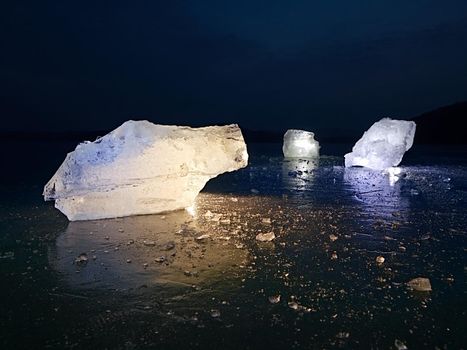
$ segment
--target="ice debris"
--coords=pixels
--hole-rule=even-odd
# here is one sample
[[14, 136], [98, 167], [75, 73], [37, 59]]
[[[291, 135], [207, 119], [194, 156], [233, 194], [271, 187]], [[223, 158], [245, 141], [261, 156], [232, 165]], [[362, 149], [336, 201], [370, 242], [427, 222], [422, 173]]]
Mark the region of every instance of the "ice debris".
[[382, 256], [377, 256], [375, 260], [378, 265], [380, 265], [384, 263], [385, 262], [385, 258]]
[[248, 161], [248, 153], [241, 131], [237, 125], [217, 126], [194, 128], [179, 126], [156, 125], [148, 121], [127, 121], [115, 130], [93, 142], [84, 142], [78, 145], [75, 150], [67, 155], [64, 161], [55, 174], [45, 186], [43, 193], [45, 200], [55, 200], [55, 207], [64, 213], [70, 221], [121, 217], [133, 215], [158, 213], [191, 207], [197, 195], [209, 180], [225, 172], [229, 172], [245, 167]]
[[373, 124], [363, 135], [354, 146], [351, 153], [345, 154], [345, 167], [361, 166], [377, 170], [382, 170], [399, 165], [403, 157], [404, 153], [412, 147], [416, 128], [415, 121], [395, 120], [388, 118], [384, 118]]
[[279, 303], [281, 299], [281, 295], [272, 295], [274, 296], [269, 296], [269, 298], [268, 299], [271, 304], [275, 304]]
[[302, 130], [290, 129], [284, 134], [283, 147], [283, 151], [284, 157], [289, 158], [315, 158], [319, 157], [319, 143], [314, 138], [314, 133], [312, 132]]
[[256, 235], [256, 240], [260, 241], [261, 242], [269, 242], [275, 239], [276, 237], [274, 233], [275, 232], [269, 232], [267, 233], [260, 233]]
[[88, 258], [86, 253], [81, 253], [75, 260], [75, 264], [79, 266], [85, 266], [88, 262]]
[[407, 285], [411, 288], [416, 291], [424, 292], [428, 292], [432, 291], [432, 289], [430, 281], [428, 278], [421, 277], [417, 277], [407, 282]]
[[403, 341], [396, 339], [395, 338], [394, 345], [397, 350], [407, 350], [408, 348]]

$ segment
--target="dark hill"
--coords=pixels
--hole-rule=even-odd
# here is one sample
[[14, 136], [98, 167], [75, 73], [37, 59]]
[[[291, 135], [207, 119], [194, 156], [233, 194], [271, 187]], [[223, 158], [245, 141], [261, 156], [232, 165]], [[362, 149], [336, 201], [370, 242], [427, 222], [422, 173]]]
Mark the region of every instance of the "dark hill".
[[[415, 140], [415, 144], [467, 144], [467, 132], [464, 125], [467, 124], [467, 101], [439, 108], [429, 112], [424, 113], [411, 119], [415, 121], [417, 125]], [[13, 139], [20, 140], [63, 140], [77, 142], [85, 140], [94, 140], [99, 136], [107, 134], [110, 130], [100, 130], [98, 131], [87, 131], [83, 132], [75, 131], [51, 132], [43, 131], [44, 132], [12, 131], [13, 132], [0, 131], [0, 140], [9, 140]], [[353, 144], [360, 138], [364, 130], [357, 134], [353, 131], [336, 129], [315, 130], [317, 139], [320, 143], [346, 143]], [[282, 142], [283, 135], [286, 130], [276, 131], [254, 130], [246, 128], [242, 128], [243, 134], [247, 143], [254, 142]]]
[[439, 108], [435, 110], [422, 114], [412, 119], [417, 124], [417, 128], [415, 136], [415, 143], [422, 144], [467, 144], [467, 130], [465, 126], [467, 123], [467, 101], [466, 101]]

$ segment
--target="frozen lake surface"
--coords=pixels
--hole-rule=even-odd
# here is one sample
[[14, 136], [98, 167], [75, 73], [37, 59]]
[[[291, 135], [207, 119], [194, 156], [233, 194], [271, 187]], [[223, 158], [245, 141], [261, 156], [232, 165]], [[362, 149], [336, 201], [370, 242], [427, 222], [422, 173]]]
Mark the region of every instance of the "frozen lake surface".
[[[399, 178], [360, 168], [344, 169], [343, 154], [351, 148], [323, 147], [323, 154], [342, 154], [321, 157], [319, 162], [282, 160], [280, 145], [250, 145], [250, 167], [212, 180], [199, 196], [193, 210], [118, 219], [68, 223], [64, 216], [41, 198], [42, 187], [64, 157], [68, 145], [38, 144], [29, 163], [25, 164], [2, 148], [12, 172], [3, 175], [0, 209], [0, 274], [3, 284], [0, 290], [0, 345], [1, 349], [38, 348], [142, 349], [146, 348], [301, 349], [348, 348], [391, 349], [458, 349], [467, 347], [466, 249], [467, 245], [467, 164], [465, 149], [429, 148], [415, 145], [404, 160]], [[432, 292], [413, 291], [406, 284], [417, 277], [429, 278]], [[256, 234], [274, 232], [276, 238], [270, 242], [258, 242]]]

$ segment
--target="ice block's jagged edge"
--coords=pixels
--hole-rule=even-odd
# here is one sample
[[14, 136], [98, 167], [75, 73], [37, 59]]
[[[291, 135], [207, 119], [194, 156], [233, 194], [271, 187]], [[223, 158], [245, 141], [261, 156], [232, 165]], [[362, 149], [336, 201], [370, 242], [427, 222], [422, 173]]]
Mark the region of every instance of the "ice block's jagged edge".
[[[67, 215], [70, 220], [81, 220], [154, 213], [184, 208], [193, 204], [194, 199], [209, 180], [225, 172], [233, 171], [246, 166], [248, 161], [247, 149], [240, 129], [236, 124], [198, 128], [156, 125], [146, 121], [129, 121], [96, 141], [82, 143], [77, 146], [74, 152], [69, 153], [55, 174], [45, 186], [43, 195], [46, 200], [56, 199], [56, 207]], [[110, 154], [111, 159], [95, 160], [96, 154], [105, 157]], [[106, 152], [106, 147], [118, 148], [118, 152]], [[134, 195], [141, 196], [141, 201], [135, 201]], [[115, 204], [112, 200], [121, 201]]]
[[353, 147], [351, 152], [345, 155], [345, 167], [361, 166], [377, 170], [382, 170], [399, 165], [402, 160], [404, 155], [412, 146], [416, 129], [416, 125], [414, 121], [396, 120], [388, 118], [383, 118], [371, 126], [356, 143]]
[[309, 131], [294, 129], [288, 129], [284, 135], [283, 140], [283, 145], [282, 150], [285, 158], [318, 158], [320, 146], [318, 141], [314, 139], [315, 134]]

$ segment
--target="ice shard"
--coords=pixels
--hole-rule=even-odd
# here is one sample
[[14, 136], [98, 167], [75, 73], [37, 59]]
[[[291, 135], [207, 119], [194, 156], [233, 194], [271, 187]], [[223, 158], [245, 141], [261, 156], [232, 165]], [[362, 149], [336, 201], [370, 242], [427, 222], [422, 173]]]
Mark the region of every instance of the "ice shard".
[[69, 153], [55, 174], [45, 186], [43, 194], [45, 200], [55, 200], [55, 207], [65, 214], [70, 221], [121, 217], [125, 216], [158, 213], [190, 207], [208, 180], [221, 174], [245, 167], [248, 162], [248, 152], [240, 129], [237, 125], [215, 126], [196, 128], [180, 126], [157, 125], [147, 121], [127, 121], [115, 130], [93, 142], [80, 143], [73, 152]]
[[283, 147], [283, 151], [284, 157], [289, 158], [315, 158], [319, 157], [319, 143], [314, 138], [314, 133], [312, 132], [302, 130], [290, 129], [284, 134]]
[[361, 166], [377, 170], [382, 170], [399, 165], [406, 151], [412, 147], [416, 128], [415, 121], [395, 120], [388, 118], [384, 118], [373, 124], [363, 135], [354, 146], [351, 153], [345, 155], [345, 167]]

